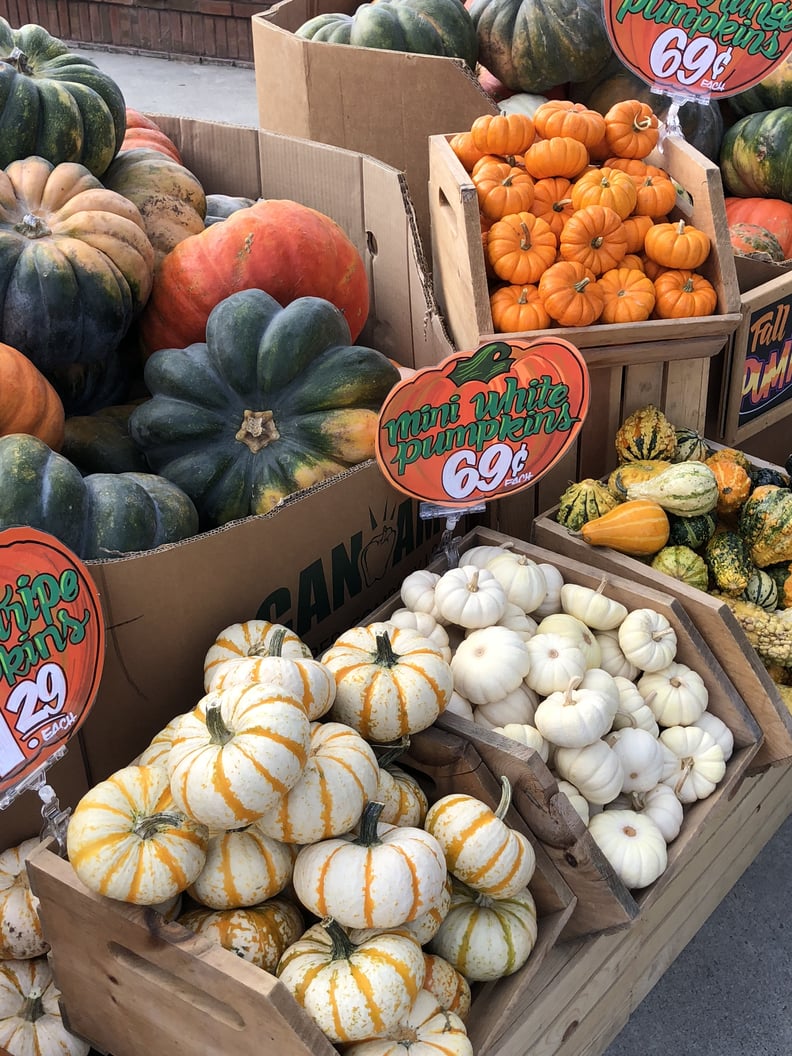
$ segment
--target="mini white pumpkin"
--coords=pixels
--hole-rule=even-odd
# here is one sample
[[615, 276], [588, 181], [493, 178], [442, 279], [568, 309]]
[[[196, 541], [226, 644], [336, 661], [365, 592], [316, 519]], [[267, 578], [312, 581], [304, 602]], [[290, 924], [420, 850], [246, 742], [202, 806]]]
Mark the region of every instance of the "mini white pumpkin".
[[516, 689], [499, 700], [481, 704], [474, 709], [473, 716], [476, 723], [487, 729], [492, 729], [496, 726], [502, 726], [508, 723], [520, 723], [533, 724], [535, 712], [539, 702], [538, 695], [525, 684], [524, 680]]
[[575, 785], [568, 781], [560, 778], [557, 782], [559, 791], [563, 793], [569, 801], [572, 807], [580, 817], [585, 825], [588, 825], [590, 818], [590, 807], [588, 802]]
[[460, 564], [471, 565], [481, 568], [485, 568], [489, 561], [506, 553], [511, 553], [512, 543], [510, 539], [502, 544], [483, 544], [475, 546], [463, 552], [460, 558]]
[[[346, 1056], [398, 1056], [411, 1052], [417, 1056], [473, 1056], [473, 1047], [466, 1030], [462, 1016], [453, 1010], [444, 1008], [439, 997], [428, 989], [425, 982], [410, 1010], [400, 1023], [378, 1038], [351, 1044], [343, 1049]], [[449, 965], [459, 979], [460, 975]]]
[[554, 767], [561, 777], [575, 785], [588, 802], [594, 804], [604, 804], [610, 802], [621, 792], [624, 776], [621, 760], [604, 740], [598, 740], [593, 743], [580, 748], [557, 748], [554, 754]]
[[712, 736], [722, 749], [725, 762], [730, 759], [734, 750], [734, 736], [726, 724], [712, 712], [705, 710], [699, 718], [692, 724], [706, 731]]
[[444, 712], [455, 714], [470, 721], [475, 721], [474, 709], [470, 702], [463, 697], [454, 689]]
[[[436, 933], [449, 910], [451, 903], [453, 877], [447, 872], [445, 885], [436, 902], [429, 910], [410, 921], [403, 924], [399, 930], [405, 930], [414, 936], [421, 945], [425, 946]], [[356, 929], [351, 929], [349, 933], [353, 941], [357, 941], [361, 933]]]
[[415, 611], [404, 607], [396, 610], [388, 617], [387, 621], [397, 627], [403, 629], [407, 628], [416, 630], [420, 634], [431, 641], [440, 651], [446, 662], [450, 662], [452, 651], [450, 647], [448, 633], [445, 627], [439, 623], [431, 612]]
[[535, 562], [526, 555], [506, 552], [488, 561], [486, 567], [498, 580], [505, 591], [508, 601], [519, 606], [526, 614], [536, 610], [543, 600], [547, 592], [546, 580]]
[[659, 828], [648, 816], [629, 810], [606, 810], [591, 819], [589, 826], [590, 833], [626, 887], [633, 889], [644, 888], [656, 880], [667, 868], [667, 851], [666, 842]]
[[652, 672], [660, 670], [675, 659], [678, 642], [675, 630], [666, 616], [650, 608], [640, 608], [630, 611], [618, 628], [618, 638], [619, 644], [626, 658], [643, 672]]
[[504, 613], [507, 601], [506, 593], [500, 583], [490, 571], [472, 566], [461, 565], [442, 574], [435, 588], [435, 602], [438, 612], [449, 621], [465, 628], [486, 628], [494, 626]]
[[[424, 951], [424, 958], [426, 969], [424, 980], [424, 989], [434, 995], [441, 1008], [458, 1016], [463, 1022], [468, 1018], [472, 998], [470, 985], [461, 973], [448, 962], [437, 954]], [[405, 1047], [409, 1052], [410, 1040], [407, 1037]], [[440, 1043], [441, 1047], [443, 1043], [442, 1037]]]
[[594, 633], [600, 648], [600, 666], [614, 677], [623, 677], [630, 680], [637, 678], [640, 670], [624, 656], [619, 643], [617, 631], [602, 631]]
[[216, 910], [225, 910], [256, 905], [279, 894], [291, 879], [294, 854], [290, 847], [266, 834], [256, 823], [244, 828], [211, 835], [208, 843], [205, 862], [201, 872], [188, 889], [188, 893], [201, 905]]
[[536, 634], [553, 634], [569, 638], [580, 648], [584, 655], [587, 668], [592, 667], [600, 667], [601, 651], [594, 633], [584, 623], [573, 616], [562, 612], [547, 616], [538, 623]]
[[588, 668], [583, 675], [579, 688], [594, 691], [603, 696], [608, 702], [614, 716], [619, 708], [621, 700], [620, 691], [614, 677], [601, 668]]
[[613, 630], [619, 626], [629, 612], [623, 604], [607, 597], [604, 593], [607, 582], [604, 578], [597, 589], [578, 584], [568, 583], [561, 587], [560, 598], [563, 611], [577, 618], [591, 629], [596, 631]]
[[540, 620], [548, 615], [561, 611], [560, 591], [565, 582], [562, 574], [557, 567], [547, 562], [539, 562], [538, 566], [544, 577], [546, 585], [546, 593], [543, 601], [533, 613], [535, 619]]
[[645, 730], [655, 737], [659, 735], [659, 726], [649, 705], [637, 688], [634, 682], [622, 676], [615, 676], [614, 680], [618, 688], [620, 700], [612, 725], [615, 730], [631, 727]]
[[637, 688], [646, 701], [660, 726], [664, 727], [694, 724], [703, 714], [706, 709], [708, 701], [708, 692], [701, 676], [687, 665], [673, 662], [659, 670], [646, 673], [636, 682]]
[[683, 804], [695, 802], [710, 795], [725, 775], [726, 766], [722, 750], [711, 735], [704, 730], [694, 726], [672, 726], [660, 733], [660, 740], [678, 759], [678, 769], [663, 780], [670, 786]]
[[528, 673], [530, 665], [527, 645], [517, 633], [501, 626], [488, 626], [474, 631], [459, 644], [451, 660], [454, 688], [466, 699], [475, 706], [500, 700], [518, 688]]
[[431, 613], [435, 604], [435, 589], [441, 575], [426, 569], [419, 569], [407, 575], [401, 584], [400, 595], [404, 607], [413, 612]]
[[679, 834], [684, 818], [684, 810], [683, 805], [670, 787], [662, 783], [645, 792], [622, 793], [605, 809], [627, 809], [646, 814], [658, 826], [668, 844]]
[[519, 606], [509, 602], [502, 616], [498, 622], [498, 626], [503, 626], [518, 633], [523, 640], [527, 640], [536, 633], [537, 625], [536, 621]]
[[579, 645], [578, 639], [554, 633], [538, 633], [523, 644], [528, 660], [528, 669], [524, 677], [528, 686], [541, 696], [564, 690], [572, 678], [582, 678], [587, 666], [586, 657]]
[[617, 706], [612, 696], [606, 697], [595, 689], [581, 689], [581, 677], [571, 679], [565, 690], [551, 693], [539, 703], [534, 718], [534, 724], [544, 738], [557, 746], [571, 748], [580, 748], [602, 738], [610, 729]]
[[646, 792], [653, 788], [661, 781], [664, 764], [664, 756], [657, 738], [650, 733], [641, 729], [628, 727], [611, 733], [604, 739], [618, 756], [622, 764], [624, 775], [622, 792]]
[[550, 745], [535, 726], [525, 723], [508, 723], [504, 726], [495, 726], [493, 731], [535, 750], [540, 756], [544, 762], [548, 761], [550, 753]]

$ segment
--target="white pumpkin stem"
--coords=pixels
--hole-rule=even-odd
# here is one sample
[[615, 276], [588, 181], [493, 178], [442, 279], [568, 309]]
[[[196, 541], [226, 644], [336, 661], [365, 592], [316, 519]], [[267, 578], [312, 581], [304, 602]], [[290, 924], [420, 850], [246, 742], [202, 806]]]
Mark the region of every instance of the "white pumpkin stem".
[[370, 847], [380, 843], [377, 831], [377, 825], [384, 806], [383, 802], [371, 801], [365, 807], [360, 820], [358, 837], [353, 841], [356, 845]]
[[574, 676], [570, 681], [565, 692], [563, 707], [576, 705], [576, 702], [572, 699], [572, 695], [581, 683], [582, 681], [582, 676]]
[[663, 638], [675, 633], [674, 628], [670, 626], [665, 628], [654, 631], [651, 636], [653, 642], [661, 641]]
[[685, 782], [692, 771], [694, 766], [694, 761], [692, 757], [681, 759], [681, 766], [680, 775], [674, 787], [675, 794], [679, 795], [683, 787]]
[[232, 733], [226, 725], [222, 717], [221, 707], [219, 703], [213, 702], [206, 707], [206, 726], [210, 736], [212, 744], [224, 745], [230, 741], [232, 737]]
[[384, 632], [376, 634], [376, 653], [372, 661], [380, 666], [390, 668], [396, 666], [399, 661], [399, 656], [394, 652], [387, 632]]
[[502, 775], [500, 779], [502, 788], [501, 797], [500, 801], [494, 813], [499, 820], [503, 820], [511, 805], [512, 797], [512, 787], [508, 777]]
[[596, 589], [595, 594], [602, 595], [607, 584], [607, 579], [603, 578]]
[[476, 567], [467, 583], [466, 588], [470, 593], [477, 593], [479, 589], [478, 582], [479, 584], [479, 578], [480, 570]]
[[43, 993], [40, 989], [36, 988], [28, 993], [18, 1014], [19, 1018], [31, 1023], [35, 1023], [45, 1012], [42, 1000]]

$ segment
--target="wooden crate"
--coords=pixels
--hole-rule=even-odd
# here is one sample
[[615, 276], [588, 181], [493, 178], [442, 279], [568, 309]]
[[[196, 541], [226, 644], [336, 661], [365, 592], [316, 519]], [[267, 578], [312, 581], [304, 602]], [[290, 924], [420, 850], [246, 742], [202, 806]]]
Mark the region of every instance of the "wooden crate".
[[[337, 1056], [337, 1052], [276, 978], [174, 922], [169, 924], [153, 911], [98, 896], [83, 886], [69, 864], [54, 854], [49, 844], [36, 850], [30, 867], [31, 881], [40, 902], [39, 910], [70, 1027], [100, 1050], [118, 1056], [140, 1056], [143, 1052], [197, 1053], [209, 1050], [248, 1056], [275, 1049], [286, 1056]], [[512, 808], [506, 820], [531, 839], [538, 862], [530, 887], [537, 905], [538, 939], [526, 964], [511, 977], [474, 986], [468, 1031], [478, 1056], [494, 1052], [498, 1038], [519, 1019], [525, 994], [574, 909], [575, 897], [517, 810]], [[437, 796], [461, 790], [496, 807], [502, 788], [469, 741], [449, 730], [430, 729], [414, 737], [412, 764]]]
[[[454, 715], [442, 715], [436, 725], [467, 737], [495, 775], [507, 774], [514, 786], [514, 803], [576, 896], [578, 902], [564, 930], [565, 939], [626, 925], [661, 894], [694, 850], [703, 833], [729, 808], [729, 799], [743, 779], [762, 742], [762, 731], [705, 641], [676, 598], [623, 576], [610, 576], [607, 594], [631, 609], [648, 606], [665, 615], [678, 635], [677, 659], [699, 672], [709, 693], [708, 710], [724, 721], [734, 735], [735, 748], [722, 781], [710, 797], [686, 807], [682, 832], [668, 848], [668, 866], [658, 881], [637, 893], [630, 892], [618, 878], [564, 794], [559, 792], [556, 780], [537, 753]], [[477, 545], [510, 545], [511, 551], [557, 566], [566, 581], [597, 588], [603, 576], [587, 564], [485, 528], [475, 528], [459, 542], [460, 553]], [[394, 597], [374, 612], [369, 619], [384, 619], [402, 602]], [[446, 568], [445, 558], [440, 557], [428, 567], [437, 572]]]
[[[729, 608], [724, 602], [661, 572], [657, 572], [644, 562], [604, 547], [591, 547], [556, 521], [557, 503], [533, 520], [532, 536], [537, 545], [593, 566], [605, 573], [619, 575], [671, 595], [678, 601], [707, 643], [762, 730], [763, 740], [751, 764], [751, 769], [783, 763], [792, 758], [792, 717], [770, 676]], [[769, 465], [756, 458], [752, 456], [754, 464]]]

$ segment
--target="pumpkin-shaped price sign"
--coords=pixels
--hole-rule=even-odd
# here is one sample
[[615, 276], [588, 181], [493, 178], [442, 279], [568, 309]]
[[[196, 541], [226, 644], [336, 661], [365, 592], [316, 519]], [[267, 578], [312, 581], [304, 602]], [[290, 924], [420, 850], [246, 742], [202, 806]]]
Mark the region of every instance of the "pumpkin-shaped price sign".
[[588, 409], [590, 388], [587, 367], [580, 351], [564, 339], [540, 339], [526, 343], [491, 341], [472, 353], [456, 353], [435, 367], [425, 368], [393, 387], [381, 409], [376, 439], [376, 456], [382, 472], [397, 489], [419, 500], [451, 508], [465, 508], [513, 494], [533, 485], [564, 454], [579, 432]]
[[792, 6], [789, 2], [770, 0], [603, 0], [605, 23], [615, 53], [624, 64], [656, 90], [675, 98], [723, 98], [737, 94], [767, 77], [783, 60], [792, 43]]
[[83, 563], [67, 548], [51, 535], [26, 526], [0, 531], [0, 797], [41, 767], [76, 731], [87, 716], [100, 682], [104, 655], [104, 623], [96, 587]]

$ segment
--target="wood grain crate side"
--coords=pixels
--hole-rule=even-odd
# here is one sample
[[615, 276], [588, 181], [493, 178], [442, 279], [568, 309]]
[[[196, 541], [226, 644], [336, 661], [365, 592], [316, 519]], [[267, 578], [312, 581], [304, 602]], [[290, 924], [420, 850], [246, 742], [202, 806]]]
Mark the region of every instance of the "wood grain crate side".
[[[713, 284], [718, 295], [717, 314], [695, 319], [650, 320], [634, 324], [596, 324], [590, 327], [562, 328], [532, 332], [531, 337], [543, 334], [564, 337], [583, 350], [592, 366], [676, 358], [709, 358], [717, 354], [741, 321], [739, 291], [725, 217], [719, 169], [685, 142], [666, 139], [663, 153], [654, 152], [649, 159], [669, 171], [690, 194], [692, 202], [682, 199], [671, 215], [682, 217], [705, 230], [713, 242], [709, 259], [701, 270]], [[429, 141], [429, 198], [434, 278], [438, 300], [457, 349], [474, 348], [494, 336], [476, 191], [471, 179], [449, 145], [450, 136], [430, 136]], [[527, 338], [527, 334], [510, 334], [506, 338]]]
[[[676, 598], [687, 613], [761, 728], [763, 739], [750, 766], [751, 770], [784, 763], [792, 759], [792, 715], [782, 699], [775, 684], [731, 611], [724, 602], [665, 574], [651, 569], [648, 564], [605, 547], [591, 547], [556, 521], [558, 507], [556, 503], [532, 520], [532, 538], [537, 545], [601, 569], [604, 573], [620, 575], [664, 592]], [[751, 456], [751, 461], [756, 465], [778, 469], [773, 464]], [[722, 446], [708, 441], [709, 446], [716, 448]]]

